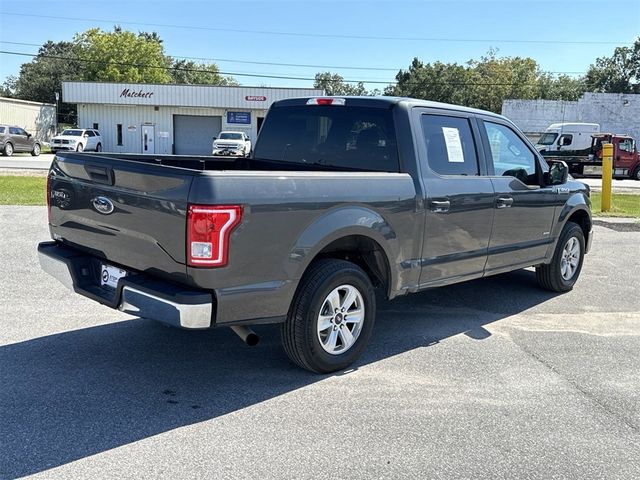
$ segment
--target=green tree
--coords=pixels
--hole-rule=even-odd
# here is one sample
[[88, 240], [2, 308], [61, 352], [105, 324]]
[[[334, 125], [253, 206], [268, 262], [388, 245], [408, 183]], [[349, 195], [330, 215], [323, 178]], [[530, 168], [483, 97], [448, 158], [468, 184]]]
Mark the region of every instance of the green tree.
[[541, 71], [536, 61], [530, 58], [516, 57], [498, 57], [495, 50], [491, 50], [478, 60], [470, 60], [465, 64], [436, 62], [432, 63], [424, 63], [415, 57], [407, 70], [400, 70], [396, 76], [397, 83], [386, 88], [384, 93], [388, 95], [406, 96], [469, 106], [500, 113], [504, 99], [533, 99], [537, 98], [575, 100], [584, 92], [584, 82], [579, 78], [573, 78], [566, 75], [555, 76]]
[[171, 71], [172, 83], [183, 84], [197, 84], [210, 85], [233, 86], [239, 84], [231, 77], [225, 77], [220, 74], [217, 66], [213, 64], [197, 63], [191, 60], [175, 59], [174, 58]]
[[[21, 65], [19, 75], [11, 81], [4, 84], [6, 88], [10, 82], [10, 88], [14, 97], [25, 100], [47, 103], [55, 103], [55, 92], [61, 93], [63, 81], [82, 80], [82, 63], [75, 59], [73, 43], [64, 41], [60, 42], [47, 41], [40, 49], [32, 61]], [[71, 104], [64, 104], [60, 103], [58, 111], [60, 123], [76, 123], [76, 106]]]
[[634, 43], [633, 47], [617, 47], [611, 57], [601, 57], [596, 59], [595, 63], [591, 65], [586, 75], [585, 80], [586, 86], [589, 91], [597, 92], [616, 93], [640, 93], [640, 36]]
[[539, 98], [544, 99], [556, 100], [575, 101], [579, 99], [586, 90], [586, 85], [583, 77], [573, 77], [566, 75], [553, 76], [551, 73], [541, 73], [538, 80], [538, 86]]
[[396, 84], [385, 89], [385, 95], [398, 96], [404, 96], [454, 104], [468, 104], [468, 91], [467, 87], [470, 80], [470, 73], [468, 68], [460, 64], [436, 62], [432, 64], [422, 62], [415, 57], [407, 70], [400, 70], [396, 76]]
[[169, 70], [171, 63], [171, 59], [165, 55], [162, 43], [158, 38], [148, 38], [154, 34], [141, 33], [137, 34], [116, 27], [113, 32], [107, 32], [97, 28], [90, 29], [85, 32], [75, 36], [74, 41], [78, 58], [82, 59], [83, 65], [83, 79], [87, 81], [104, 81], [142, 83], [171, 83], [171, 77]]
[[314, 88], [323, 89], [327, 95], [331, 95], [360, 96], [369, 95], [363, 83], [359, 82], [355, 84], [346, 83], [341, 75], [328, 72], [320, 72], [315, 75]]

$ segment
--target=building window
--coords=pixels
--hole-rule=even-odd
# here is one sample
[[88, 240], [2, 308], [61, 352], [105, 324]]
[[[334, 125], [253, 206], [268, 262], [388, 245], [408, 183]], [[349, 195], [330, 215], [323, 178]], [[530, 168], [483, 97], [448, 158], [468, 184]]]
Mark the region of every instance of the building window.
[[122, 146], [123, 145], [122, 138], [122, 124], [117, 124], [117, 144], [118, 146]]
[[93, 123], [93, 127], [91, 127], [95, 130], [99, 130], [99, 124], [97, 123]]

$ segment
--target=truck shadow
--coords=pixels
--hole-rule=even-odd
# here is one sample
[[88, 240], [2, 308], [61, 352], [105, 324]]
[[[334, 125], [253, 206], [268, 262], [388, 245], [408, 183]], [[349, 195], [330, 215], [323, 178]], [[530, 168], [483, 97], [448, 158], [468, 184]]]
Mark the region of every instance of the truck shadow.
[[[320, 381], [328, 377], [308, 373], [290, 365], [280, 346], [277, 326], [264, 326], [257, 329], [263, 340], [258, 348], [245, 347], [228, 329], [200, 332], [183, 331], [166, 327], [151, 321], [139, 319], [67, 332], [0, 347], [0, 446], [0, 478], [10, 478], [36, 473], [180, 427], [221, 416]], [[417, 348], [427, 348], [448, 337], [462, 333], [481, 340], [490, 334], [483, 326], [549, 300], [553, 295], [536, 289], [532, 272], [520, 271], [494, 278], [430, 291], [381, 304], [374, 336], [364, 356], [354, 369]]]

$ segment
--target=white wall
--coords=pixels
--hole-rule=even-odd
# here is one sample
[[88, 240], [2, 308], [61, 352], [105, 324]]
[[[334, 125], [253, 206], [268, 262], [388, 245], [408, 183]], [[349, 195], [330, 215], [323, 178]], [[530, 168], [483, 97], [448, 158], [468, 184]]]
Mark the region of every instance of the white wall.
[[49, 140], [53, 133], [55, 126], [55, 105], [32, 102], [0, 97], [0, 123], [22, 127], [41, 141], [45, 141]]
[[578, 101], [573, 102], [542, 100], [504, 100], [502, 108], [502, 114], [508, 117], [521, 129], [526, 133], [542, 133], [547, 126], [553, 123], [566, 122], [575, 122], [598, 123], [601, 127], [601, 131], [620, 134], [629, 134], [640, 140], [640, 94], [620, 94], [586, 93]]

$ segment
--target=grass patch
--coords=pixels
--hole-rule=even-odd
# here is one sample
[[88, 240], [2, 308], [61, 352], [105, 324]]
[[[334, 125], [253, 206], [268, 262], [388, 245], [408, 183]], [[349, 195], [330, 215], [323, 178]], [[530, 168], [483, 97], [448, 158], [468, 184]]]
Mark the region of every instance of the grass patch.
[[629, 217], [633, 217], [640, 218], [640, 195], [626, 194], [612, 194], [611, 211], [607, 212], [601, 212], [601, 201], [602, 195], [598, 192], [591, 192], [592, 208], [592, 212], [594, 216], [606, 216]]
[[46, 205], [46, 177], [14, 176], [0, 176], [0, 205]]

